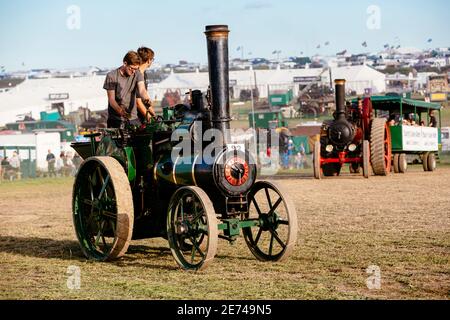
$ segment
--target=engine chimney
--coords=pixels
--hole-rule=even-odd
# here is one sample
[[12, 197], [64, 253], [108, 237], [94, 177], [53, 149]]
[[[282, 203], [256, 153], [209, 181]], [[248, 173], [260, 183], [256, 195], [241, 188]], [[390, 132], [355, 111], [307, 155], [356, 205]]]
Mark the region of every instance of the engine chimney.
[[223, 135], [223, 144], [227, 144], [230, 140], [229, 136], [230, 122], [229, 81], [228, 37], [229, 30], [227, 25], [211, 25], [205, 27], [205, 32], [207, 41], [209, 72], [212, 110], [212, 122], [213, 128], [220, 130]]
[[336, 109], [336, 120], [345, 119], [345, 82], [347, 82], [343, 79], [336, 79], [335, 82], [335, 89]]

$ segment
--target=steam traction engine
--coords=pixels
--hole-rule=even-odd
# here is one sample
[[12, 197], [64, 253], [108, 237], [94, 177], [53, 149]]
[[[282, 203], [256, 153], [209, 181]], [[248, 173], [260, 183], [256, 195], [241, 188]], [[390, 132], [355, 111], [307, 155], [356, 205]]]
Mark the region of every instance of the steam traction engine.
[[324, 121], [321, 129], [320, 140], [315, 143], [314, 154], [314, 175], [316, 179], [320, 179], [322, 175], [327, 176], [334, 176], [339, 175], [343, 165], [349, 163], [351, 173], [359, 173], [362, 167], [364, 177], [368, 178], [371, 166], [375, 175], [385, 175], [389, 174], [391, 166], [391, 144], [390, 131], [385, 119], [381, 118], [375, 118], [370, 98], [367, 97], [362, 100], [358, 99], [356, 104], [345, 103], [345, 80], [335, 80], [336, 110], [333, 121]]
[[[277, 184], [267, 181], [256, 181], [256, 166], [249, 153], [239, 145], [228, 144], [230, 123], [228, 71], [228, 26], [207, 26], [205, 34], [207, 38], [210, 86], [207, 105], [201, 91], [191, 91], [189, 104], [164, 109], [163, 117], [139, 127], [128, 126], [120, 129], [105, 129], [102, 133], [90, 135], [91, 143], [74, 143], [73, 146], [84, 159], [76, 178], [73, 191], [73, 220], [77, 237], [86, 257], [101, 261], [115, 259], [124, 255], [132, 239], [162, 237], [168, 240], [174, 258], [182, 268], [197, 270], [206, 267], [215, 256], [219, 237], [234, 242], [242, 232], [249, 249], [261, 261], [280, 261], [288, 257], [292, 251], [297, 238], [297, 216], [292, 202]], [[221, 133], [220, 138], [213, 141], [219, 148], [210, 148], [211, 144], [202, 138], [210, 127]], [[180, 148], [180, 143], [192, 148]]]

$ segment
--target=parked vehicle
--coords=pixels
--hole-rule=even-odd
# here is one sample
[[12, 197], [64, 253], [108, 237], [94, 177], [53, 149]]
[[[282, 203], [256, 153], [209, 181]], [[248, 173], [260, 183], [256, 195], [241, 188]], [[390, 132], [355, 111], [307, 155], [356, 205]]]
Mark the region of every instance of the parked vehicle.
[[398, 96], [372, 96], [371, 99], [372, 104], [377, 113], [384, 113], [388, 118], [391, 139], [393, 168], [395, 173], [406, 173], [408, 164], [408, 157], [413, 158], [422, 163], [424, 171], [434, 171], [436, 168], [436, 160], [441, 143], [441, 105], [437, 103], [431, 103], [418, 100], [409, 99]]

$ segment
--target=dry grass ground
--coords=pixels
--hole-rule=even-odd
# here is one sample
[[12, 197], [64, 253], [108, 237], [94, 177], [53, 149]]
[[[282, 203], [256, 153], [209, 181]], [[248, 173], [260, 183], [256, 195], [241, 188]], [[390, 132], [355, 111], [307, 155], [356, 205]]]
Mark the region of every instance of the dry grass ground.
[[[127, 255], [119, 261], [107, 263], [86, 261], [78, 247], [71, 220], [71, 195], [72, 181], [68, 179], [26, 181], [0, 184], [0, 299], [368, 299], [450, 299], [450, 167], [441, 167], [436, 173], [424, 173], [419, 167], [404, 175], [392, 175], [388, 177], [372, 177], [368, 180], [350, 175], [317, 181], [309, 177], [281, 180], [295, 201], [299, 225], [298, 244], [287, 263], [260, 263], [252, 256], [241, 237], [234, 247], [220, 240], [218, 253], [212, 265], [203, 272], [193, 273], [180, 270], [173, 259], [166, 241], [160, 238], [133, 242]], [[381, 290], [369, 290], [365, 282], [369, 276], [365, 269], [370, 265], [378, 265], [381, 271]], [[72, 265], [81, 267], [81, 289], [72, 291], [67, 288], [67, 268]]]

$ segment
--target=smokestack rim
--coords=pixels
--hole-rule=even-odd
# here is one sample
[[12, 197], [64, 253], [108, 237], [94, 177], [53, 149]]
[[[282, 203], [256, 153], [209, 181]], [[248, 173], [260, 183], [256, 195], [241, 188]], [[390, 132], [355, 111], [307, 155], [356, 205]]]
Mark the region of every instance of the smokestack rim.
[[333, 82], [335, 82], [335, 85], [345, 85], [346, 81], [345, 79], [337, 79]]
[[230, 31], [228, 28], [228, 25], [209, 25], [205, 27], [205, 34], [208, 38], [217, 37], [224, 38], [228, 38], [228, 35]]

